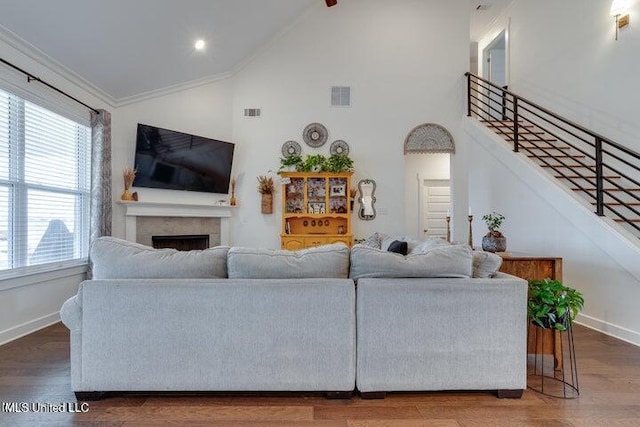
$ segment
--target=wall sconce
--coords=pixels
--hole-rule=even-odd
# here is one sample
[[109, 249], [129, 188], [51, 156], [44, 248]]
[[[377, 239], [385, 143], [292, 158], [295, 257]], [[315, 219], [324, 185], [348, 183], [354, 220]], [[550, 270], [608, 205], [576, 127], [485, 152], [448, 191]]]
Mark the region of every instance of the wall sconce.
[[611, 15], [615, 18], [616, 26], [615, 40], [618, 40], [618, 29], [624, 27], [629, 24], [629, 14], [625, 12], [627, 12], [629, 8], [630, 2], [629, 0], [613, 0], [610, 11]]

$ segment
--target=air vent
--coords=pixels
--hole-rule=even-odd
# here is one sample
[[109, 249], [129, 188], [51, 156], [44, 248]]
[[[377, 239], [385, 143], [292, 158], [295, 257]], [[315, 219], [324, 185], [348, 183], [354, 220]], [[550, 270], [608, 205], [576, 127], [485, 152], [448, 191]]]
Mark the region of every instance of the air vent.
[[350, 90], [350, 86], [333, 86], [331, 89], [331, 106], [344, 107], [351, 107]]
[[259, 108], [246, 108], [248, 109], [244, 109], [244, 116], [247, 117], [260, 117], [261, 115], [261, 109]]

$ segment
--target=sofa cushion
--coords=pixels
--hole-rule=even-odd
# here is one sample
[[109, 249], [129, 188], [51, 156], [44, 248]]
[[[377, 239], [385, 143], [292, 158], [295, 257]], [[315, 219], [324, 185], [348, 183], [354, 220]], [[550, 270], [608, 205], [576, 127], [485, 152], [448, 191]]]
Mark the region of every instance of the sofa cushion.
[[102, 237], [95, 240], [91, 246], [90, 255], [94, 279], [146, 279], [195, 278], [227, 278], [227, 253], [230, 248], [221, 246], [203, 250], [179, 251], [172, 249], [155, 249], [151, 247], [111, 237]]
[[502, 265], [502, 258], [494, 253], [479, 251], [473, 251], [473, 278], [492, 278]]
[[450, 245], [437, 247], [423, 253], [410, 254], [406, 256], [356, 244], [351, 251], [351, 264], [350, 277], [355, 280], [362, 278], [391, 278], [402, 277], [406, 278], [427, 277], [471, 277], [472, 271], [472, 257], [470, 248], [465, 245]]
[[349, 270], [349, 248], [343, 243], [326, 245], [295, 251], [233, 247], [228, 252], [228, 268], [229, 278], [236, 279], [290, 279], [313, 278], [348, 278]]

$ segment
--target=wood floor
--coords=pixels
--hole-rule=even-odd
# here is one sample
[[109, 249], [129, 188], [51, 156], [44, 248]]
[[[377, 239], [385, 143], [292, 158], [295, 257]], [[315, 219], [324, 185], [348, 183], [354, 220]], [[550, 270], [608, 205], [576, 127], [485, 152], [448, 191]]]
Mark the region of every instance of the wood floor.
[[[392, 427], [561, 426], [592, 427], [640, 426], [640, 348], [578, 326], [574, 328], [581, 396], [576, 400], [568, 400], [546, 397], [527, 389], [521, 400], [497, 399], [493, 393], [392, 393], [384, 400], [328, 400], [317, 393], [257, 396], [219, 395], [121, 395], [90, 403], [87, 413], [0, 413], [0, 426], [88, 426], [146, 427], [151, 426], [243, 426]], [[56, 404], [76, 401], [70, 387], [69, 360], [69, 337], [67, 329], [60, 323], [0, 347], [0, 402], [31, 402]]]

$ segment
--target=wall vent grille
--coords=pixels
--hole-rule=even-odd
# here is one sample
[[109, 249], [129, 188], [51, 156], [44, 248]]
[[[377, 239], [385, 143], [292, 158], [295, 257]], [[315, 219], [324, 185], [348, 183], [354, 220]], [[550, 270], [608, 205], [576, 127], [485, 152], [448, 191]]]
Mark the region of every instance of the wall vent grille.
[[261, 109], [259, 108], [248, 108], [244, 109], [244, 116], [247, 117], [260, 117], [261, 115]]
[[351, 96], [350, 92], [351, 88], [348, 86], [333, 86], [331, 89], [331, 106], [342, 107], [351, 107]]

